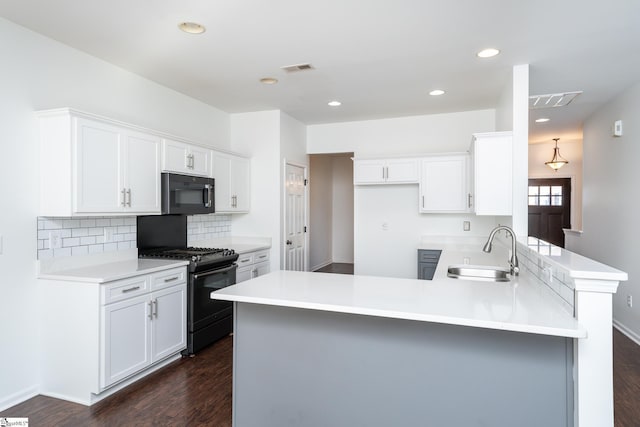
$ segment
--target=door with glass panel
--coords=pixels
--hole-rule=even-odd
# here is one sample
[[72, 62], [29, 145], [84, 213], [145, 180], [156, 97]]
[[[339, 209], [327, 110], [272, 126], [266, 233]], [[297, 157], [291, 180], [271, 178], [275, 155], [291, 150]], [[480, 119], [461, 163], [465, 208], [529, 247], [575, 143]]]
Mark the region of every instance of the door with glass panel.
[[529, 179], [528, 194], [528, 234], [558, 246], [564, 247], [564, 228], [571, 229], [571, 178], [554, 178], [552, 179]]

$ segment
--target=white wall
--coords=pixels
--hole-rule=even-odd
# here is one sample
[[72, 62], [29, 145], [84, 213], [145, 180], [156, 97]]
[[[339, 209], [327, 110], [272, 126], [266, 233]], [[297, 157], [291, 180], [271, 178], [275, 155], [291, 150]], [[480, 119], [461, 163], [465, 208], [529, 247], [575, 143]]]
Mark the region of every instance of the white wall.
[[229, 123], [227, 114], [211, 107], [83, 53], [32, 32], [0, 18], [0, 57], [4, 58], [0, 72], [0, 133], [2, 137], [0, 161], [0, 179], [3, 184], [0, 188], [0, 234], [3, 238], [3, 251], [0, 257], [0, 300], [2, 304], [2, 320], [0, 324], [0, 384], [0, 409], [37, 393], [39, 377], [38, 316], [36, 268], [38, 181], [37, 123], [33, 114], [35, 110], [69, 106], [178, 135], [222, 148], [228, 148]]
[[333, 212], [333, 169], [331, 157], [327, 155], [311, 155], [309, 173], [310, 178], [309, 195], [310, 200], [309, 245], [309, 269], [312, 271], [322, 267], [332, 262]]
[[[418, 214], [419, 195], [417, 185], [388, 185], [386, 186], [355, 186], [355, 274], [361, 274], [391, 277], [417, 278], [417, 249], [423, 236], [487, 236], [496, 224], [496, 217], [455, 214]], [[471, 231], [463, 232], [463, 221], [471, 221]]]
[[272, 238], [272, 247], [270, 253], [271, 271], [280, 270], [280, 213], [281, 209], [280, 200], [281, 161], [280, 154], [280, 112], [276, 110], [269, 111], [235, 114], [231, 114], [231, 150], [251, 156], [251, 208], [249, 214], [233, 214], [233, 234], [239, 236], [262, 236]]
[[[582, 237], [570, 236], [567, 240], [567, 249], [612, 266], [629, 273], [629, 281], [621, 283], [617, 293], [613, 295], [613, 321], [640, 343], [640, 265], [638, 261], [637, 236], [638, 213], [640, 209], [640, 199], [638, 195], [640, 147], [640, 122], [640, 82], [622, 93], [588, 119], [583, 126], [583, 231]], [[623, 137], [611, 137], [612, 126], [615, 120], [623, 120]], [[631, 295], [635, 303], [633, 308], [626, 307], [626, 295]]]
[[512, 131], [513, 129], [513, 89], [513, 74], [511, 74], [500, 96], [496, 110], [495, 131]]
[[[280, 158], [281, 170], [280, 193], [280, 203], [281, 207], [280, 218], [280, 232], [282, 239], [280, 249], [282, 256], [280, 262], [280, 268], [284, 270], [285, 256], [285, 246], [282, 242], [286, 241], [284, 236], [286, 215], [285, 202], [286, 196], [284, 183], [286, 182], [285, 163], [306, 167], [306, 175], [308, 179], [309, 160], [306, 151], [306, 125], [300, 122], [283, 112], [280, 112]], [[309, 239], [307, 232], [306, 241], [305, 269], [309, 267], [308, 254], [309, 256]], [[305, 223], [308, 224], [308, 219], [309, 201], [307, 198], [305, 205], [307, 212]]]
[[468, 150], [472, 133], [493, 131], [495, 126], [495, 113], [493, 109], [475, 111], [404, 117], [376, 120], [337, 123], [307, 126], [307, 152], [311, 154], [353, 152], [358, 157], [392, 156], [396, 155], [464, 151]]
[[354, 197], [353, 174], [353, 162], [349, 156], [332, 156], [332, 199], [332, 261], [338, 263], [354, 263]]
[[560, 153], [569, 163], [555, 172], [544, 163], [552, 159], [555, 145], [554, 141], [532, 144], [528, 145], [528, 162], [529, 178], [571, 178], [572, 182], [571, 201], [571, 225], [574, 230], [582, 230], [582, 159], [583, 153], [582, 140], [561, 140], [559, 143]]

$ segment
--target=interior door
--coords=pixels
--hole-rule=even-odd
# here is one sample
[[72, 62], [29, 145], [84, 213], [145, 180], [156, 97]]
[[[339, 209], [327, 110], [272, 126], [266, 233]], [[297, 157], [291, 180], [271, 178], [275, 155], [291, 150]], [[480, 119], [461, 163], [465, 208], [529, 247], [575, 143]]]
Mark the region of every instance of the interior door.
[[285, 184], [286, 187], [285, 204], [285, 270], [301, 271], [305, 271], [305, 263], [306, 243], [305, 234], [306, 230], [305, 221], [306, 215], [305, 192], [305, 168], [290, 164], [286, 164], [286, 169], [285, 173], [286, 177]]
[[528, 198], [528, 227], [529, 235], [540, 239], [564, 248], [564, 235], [563, 228], [571, 228], [571, 178], [550, 178], [548, 179], [529, 179]]

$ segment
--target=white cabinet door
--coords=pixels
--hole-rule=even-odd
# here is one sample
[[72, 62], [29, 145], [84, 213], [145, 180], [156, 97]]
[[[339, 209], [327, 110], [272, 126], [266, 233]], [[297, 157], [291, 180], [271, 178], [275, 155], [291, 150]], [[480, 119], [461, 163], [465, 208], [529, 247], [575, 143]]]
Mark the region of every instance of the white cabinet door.
[[232, 192], [235, 197], [234, 201], [234, 208], [236, 212], [249, 212], [250, 208], [250, 159], [239, 157], [233, 157], [231, 163], [231, 172], [232, 176], [231, 180], [232, 184]]
[[473, 208], [476, 215], [492, 215], [507, 216], [512, 215], [512, 185], [513, 179], [512, 166], [513, 162], [512, 155], [512, 132], [493, 132], [491, 133], [474, 134], [471, 149], [473, 160]]
[[191, 165], [189, 174], [196, 175], [206, 176], [210, 176], [211, 150], [201, 147], [191, 145], [189, 151], [190, 156], [191, 154]]
[[354, 185], [373, 184], [391, 184], [414, 183], [418, 183], [418, 160], [414, 158], [398, 159], [358, 160], [354, 160]]
[[152, 361], [154, 362], [172, 355], [186, 347], [186, 284], [174, 286], [158, 291], [153, 292], [151, 301], [152, 303]]
[[125, 140], [124, 180], [126, 209], [138, 212], [159, 213], [161, 209], [160, 202], [160, 138], [140, 133], [127, 132]]
[[162, 170], [164, 171], [180, 173], [187, 173], [188, 170], [189, 158], [188, 156], [189, 152], [187, 144], [175, 141], [164, 139], [162, 142], [162, 148], [163, 152], [162, 157]]
[[254, 268], [254, 272], [255, 276], [253, 277], [258, 277], [266, 274], [270, 272], [270, 264], [267, 260], [266, 262], [262, 262], [255, 265]]
[[250, 279], [253, 278], [253, 266], [245, 266], [247, 267], [242, 267], [237, 269], [236, 274], [236, 283], [239, 283]]
[[162, 170], [164, 171], [190, 175], [210, 176], [210, 150], [205, 148], [177, 141], [167, 139], [163, 139], [162, 147], [163, 151], [162, 160]]
[[354, 160], [354, 184], [375, 184], [384, 183], [386, 178], [385, 169], [386, 164], [384, 160]]
[[137, 372], [149, 365], [152, 361], [150, 323], [151, 309], [149, 295], [144, 295], [101, 307], [102, 326], [103, 330], [101, 336], [102, 352], [104, 356], [101, 361], [100, 387], [104, 388]]
[[215, 211], [221, 213], [248, 212], [250, 209], [250, 159], [225, 153], [213, 152], [213, 161], [212, 174], [215, 181]]
[[421, 163], [420, 198], [420, 212], [436, 212], [459, 213], [468, 212], [470, 195], [468, 191], [467, 154], [446, 156], [435, 156], [424, 158]]
[[386, 183], [418, 183], [418, 159], [391, 159], [387, 160], [386, 171]]
[[120, 173], [122, 157], [122, 141], [124, 136], [122, 130], [114, 126], [79, 118], [76, 122], [76, 135], [75, 150], [76, 158], [74, 172], [75, 199], [74, 211], [80, 213], [111, 212], [124, 210], [124, 184]]

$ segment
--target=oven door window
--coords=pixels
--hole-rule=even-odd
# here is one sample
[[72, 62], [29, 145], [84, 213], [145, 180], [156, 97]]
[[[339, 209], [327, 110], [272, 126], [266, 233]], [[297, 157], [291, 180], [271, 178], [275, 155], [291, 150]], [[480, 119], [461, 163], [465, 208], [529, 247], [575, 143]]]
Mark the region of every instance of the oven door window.
[[236, 280], [236, 271], [237, 267], [235, 264], [231, 266], [209, 272], [201, 272], [193, 274], [193, 286], [190, 298], [192, 298], [191, 305], [192, 309], [190, 315], [190, 329], [193, 331], [215, 322], [231, 314], [232, 312], [232, 302], [213, 300], [210, 297], [211, 292], [235, 284]]

